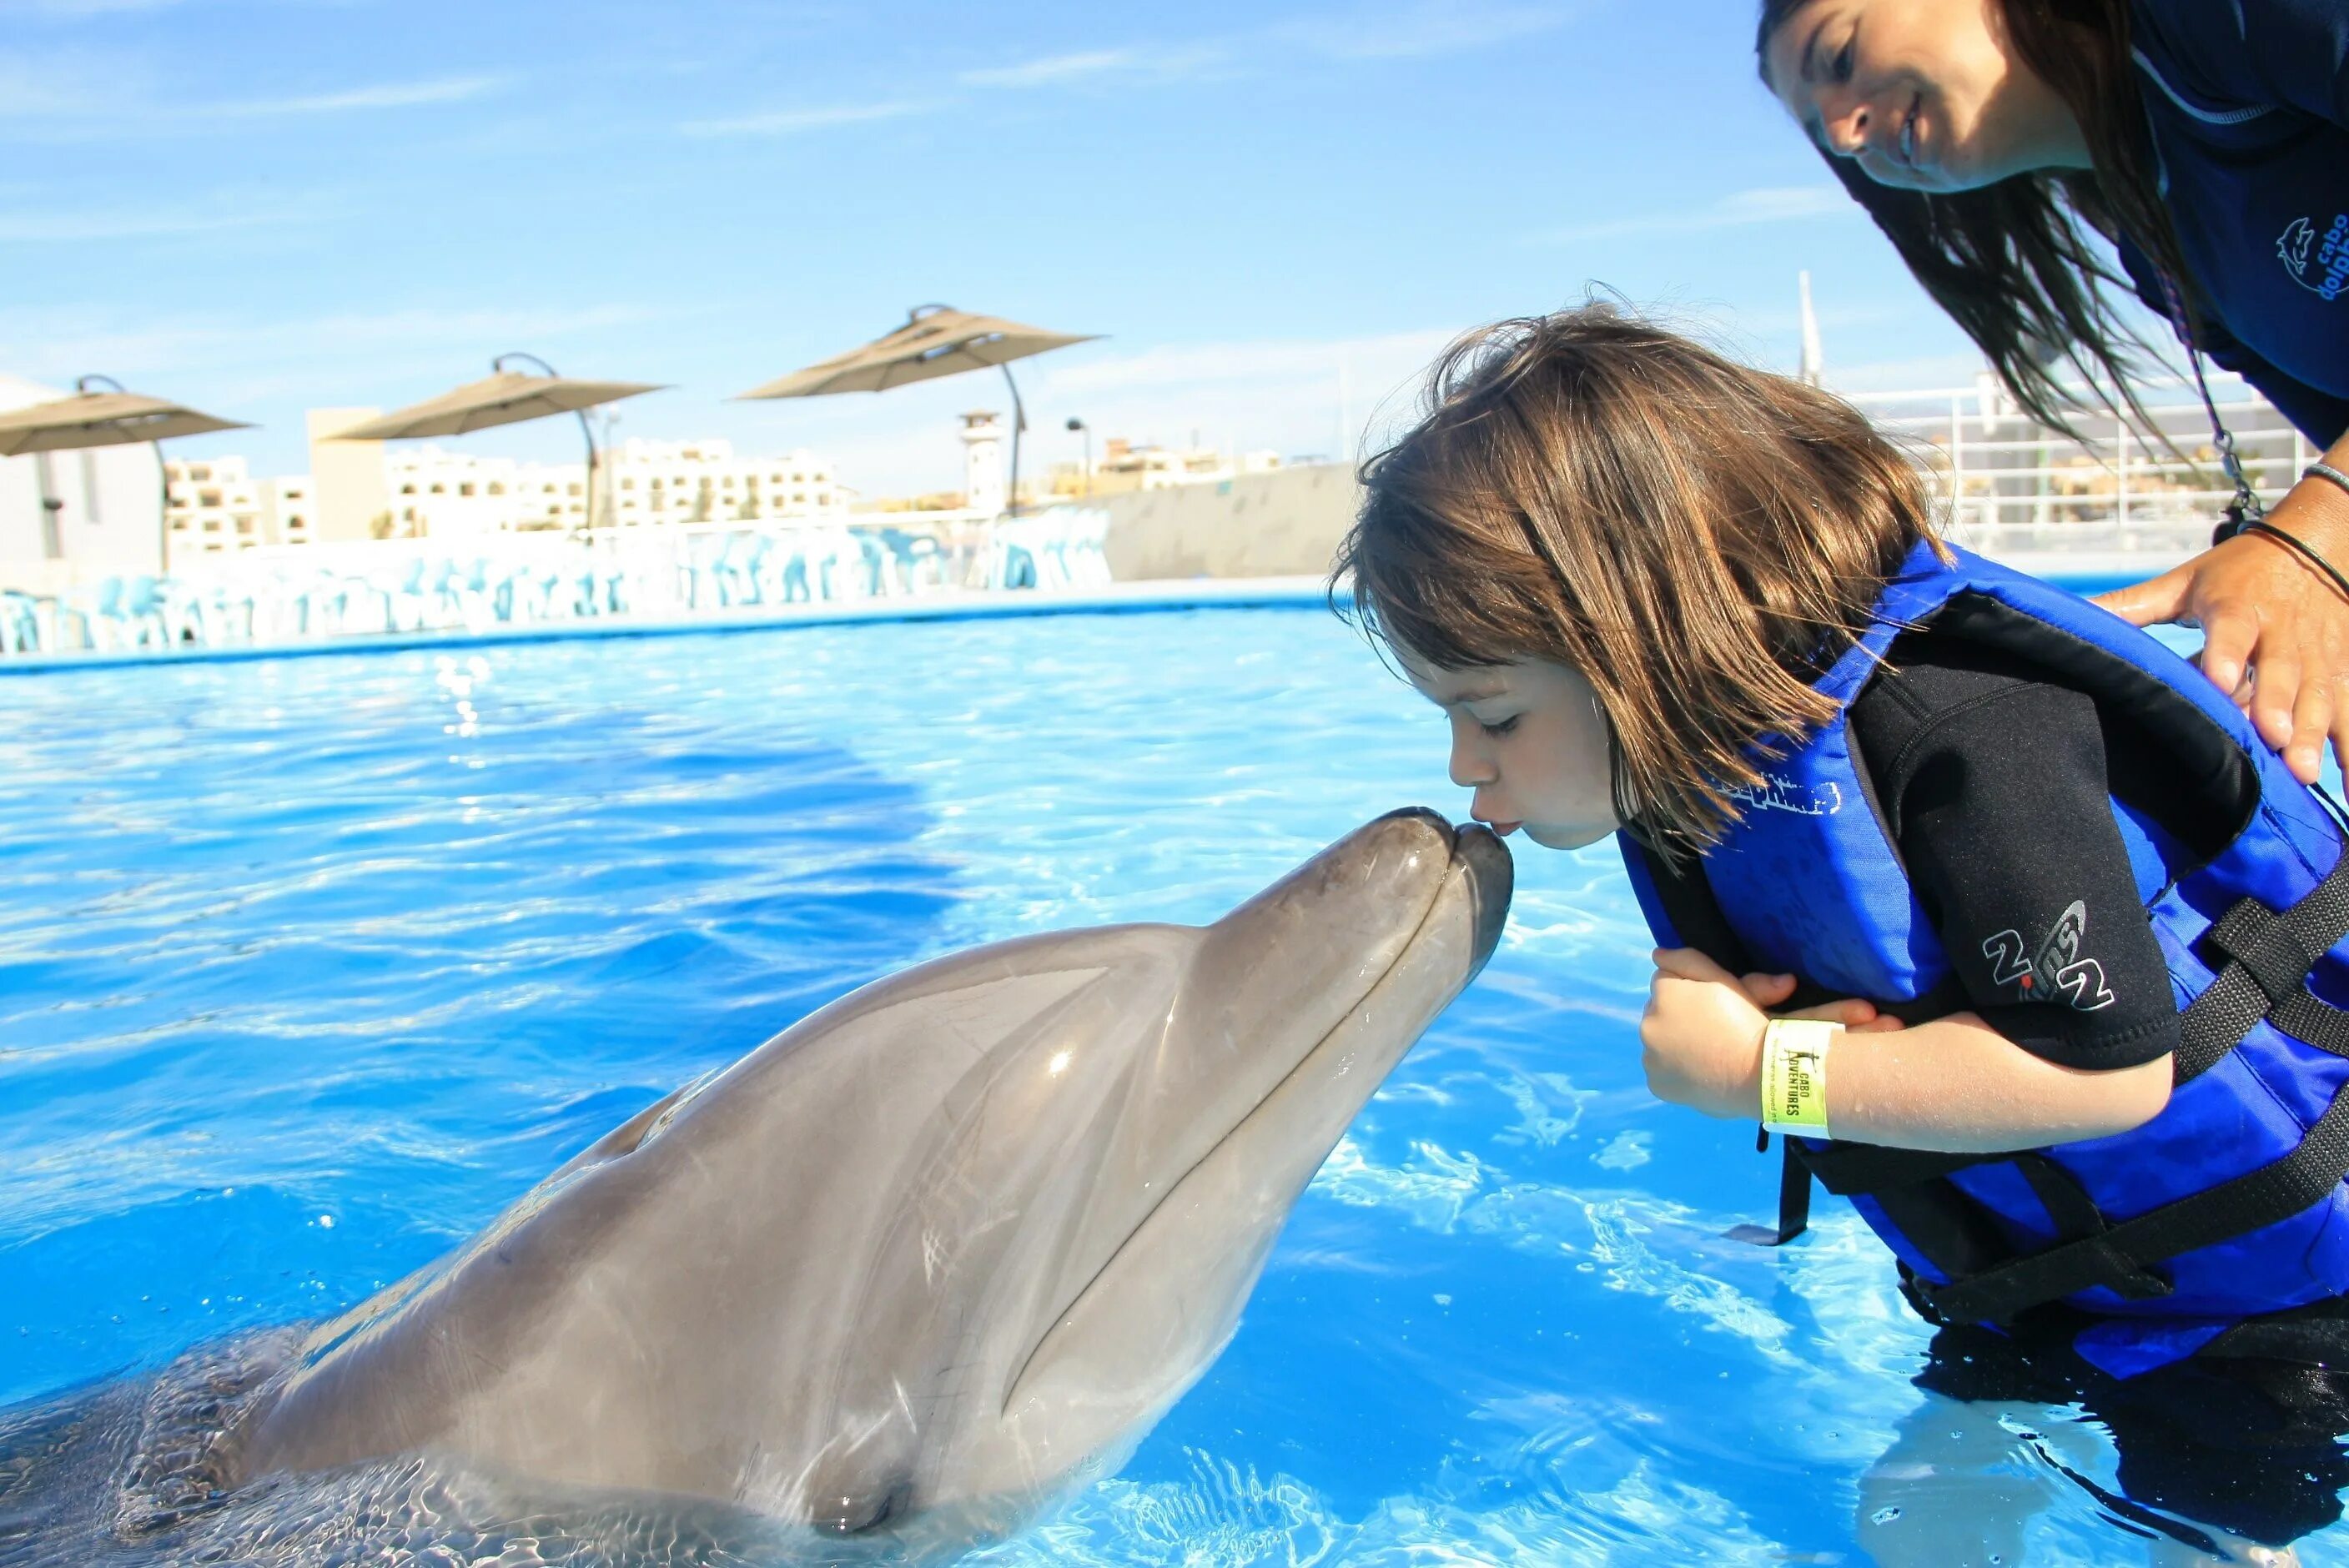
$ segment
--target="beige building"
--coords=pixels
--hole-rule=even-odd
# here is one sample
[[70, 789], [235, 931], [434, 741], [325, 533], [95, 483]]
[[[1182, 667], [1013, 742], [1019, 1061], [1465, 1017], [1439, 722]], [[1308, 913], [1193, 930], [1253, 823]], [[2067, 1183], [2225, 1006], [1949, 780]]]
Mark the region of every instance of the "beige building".
[[316, 542], [336, 542], [388, 536], [393, 523], [382, 442], [337, 440], [334, 434], [376, 417], [381, 410], [370, 407], [309, 409], [305, 419], [310, 462], [307, 500], [313, 511], [306, 522]]
[[[1103, 497], [1166, 489], [1187, 484], [1224, 481], [1239, 476], [1270, 472], [1283, 466], [1279, 454], [1270, 451], [1246, 452], [1230, 460], [1220, 450], [1210, 447], [1171, 449], [1153, 444], [1138, 446], [1123, 438], [1111, 438], [1089, 477], [1079, 468], [1076, 485], [1071, 492]], [[1055, 491], [1063, 490], [1066, 466], [1055, 474]]]

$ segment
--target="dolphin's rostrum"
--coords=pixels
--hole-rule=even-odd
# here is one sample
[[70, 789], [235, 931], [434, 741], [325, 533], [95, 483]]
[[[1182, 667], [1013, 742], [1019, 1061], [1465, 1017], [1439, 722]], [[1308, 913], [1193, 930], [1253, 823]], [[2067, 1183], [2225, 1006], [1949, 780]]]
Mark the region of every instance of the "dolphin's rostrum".
[[1010, 1529], [1044, 1500], [1112, 1466], [1226, 1345], [1286, 1214], [1360, 1108], [1495, 946], [1512, 889], [1508, 852], [1489, 832], [1407, 810], [1361, 828], [1210, 927], [1127, 925], [1020, 939], [936, 960], [858, 991], [635, 1117], [568, 1162], [461, 1250], [313, 1333], [282, 1374], [247, 1400], [206, 1459], [212, 1495], [230, 1500], [262, 1478], [425, 1455], [555, 1491], [657, 1494], [839, 1535], [896, 1533], [920, 1517], [963, 1520], [963, 1538]]

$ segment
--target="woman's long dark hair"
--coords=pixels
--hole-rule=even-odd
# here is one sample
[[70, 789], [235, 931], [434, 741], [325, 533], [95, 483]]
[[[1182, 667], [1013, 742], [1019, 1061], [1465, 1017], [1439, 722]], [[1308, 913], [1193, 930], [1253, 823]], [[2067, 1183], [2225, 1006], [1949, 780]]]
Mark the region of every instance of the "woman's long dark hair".
[[[1831, 170], [1888, 236], [1923, 287], [1978, 345], [2021, 406], [2039, 421], [2066, 431], [2081, 400], [2057, 379], [2065, 363], [2097, 387], [2098, 401], [2144, 416], [2132, 384], [2146, 364], [2147, 346], [2117, 315], [2106, 288], [2130, 286], [2099, 254], [2089, 232], [2115, 241], [2126, 234], [2178, 285], [2191, 313], [2192, 292], [2173, 227], [2158, 191], [2153, 152], [2131, 64], [2128, 0], [1996, 0], [1995, 11], [2018, 57], [2066, 103], [2083, 129], [2094, 170], [2028, 172], [1980, 190], [1930, 194], [1878, 185], [1851, 160], [1821, 149]], [[1766, 50], [1777, 28], [1812, 0], [1763, 0], [1756, 47], [1766, 75]]]

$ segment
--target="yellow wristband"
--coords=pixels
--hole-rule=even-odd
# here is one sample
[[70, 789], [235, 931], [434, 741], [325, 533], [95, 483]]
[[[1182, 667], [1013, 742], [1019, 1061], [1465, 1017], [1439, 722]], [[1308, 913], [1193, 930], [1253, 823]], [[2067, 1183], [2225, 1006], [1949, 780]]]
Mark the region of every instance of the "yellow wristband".
[[1840, 1026], [1818, 1020], [1772, 1019], [1764, 1035], [1761, 1082], [1762, 1123], [1769, 1130], [1798, 1133], [1823, 1139], [1830, 1137], [1827, 1119], [1826, 1061], [1832, 1039], [1842, 1032]]

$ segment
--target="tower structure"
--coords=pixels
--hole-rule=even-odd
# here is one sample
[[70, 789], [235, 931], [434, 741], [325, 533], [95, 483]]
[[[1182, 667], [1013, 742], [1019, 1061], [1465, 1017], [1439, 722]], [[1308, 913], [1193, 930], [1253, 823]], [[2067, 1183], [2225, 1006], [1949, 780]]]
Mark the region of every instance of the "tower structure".
[[1005, 512], [1008, 499], [1003, 456], [1003, 428], [1000, 415], [993, 411], [973, 411], [961, 416], [964, 428], [960, 436], [967, 448], [965, 504], [968, 509], [991, 516]]

